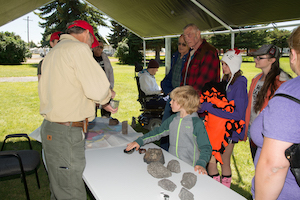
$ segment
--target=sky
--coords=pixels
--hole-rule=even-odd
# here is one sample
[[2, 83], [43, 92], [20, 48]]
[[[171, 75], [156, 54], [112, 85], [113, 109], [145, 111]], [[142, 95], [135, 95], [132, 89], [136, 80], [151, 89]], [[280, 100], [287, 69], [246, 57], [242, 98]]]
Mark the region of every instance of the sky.
[[[0, 32], [6, 32], [4, 31], [13, 32], [18, 35], [26, 42], [28, 41], [27, 27], [29, 27], [29, 41], [33, 41], [37, 46], [42, 39], [42, 34], [44, 31], [44, 29], [40, 28], [38, 23], [43, 21], [39, 18], [39, 17], [32, 12], [31, 12], [27, 14], [10, 22], [0, 27]], [[100, 26], [102, 27], [99, 27], [98, 31], [101, 35], [105, 37], [109, 35], [111, 32], [109, 28]], [[296, 27], [295, 26], [291, 27], [285, 28], [283, 29], [292, 30]], [[29, 22], [27, 25], [27, 19], [29, 16]], [[107, 24], [110, 25], [110, 21], [107, 21]], [[292, 22], [287, 22], [284, 24], [288, 24]], [[297, 21], [300, 25], [300, 20]], [[279, 24], [283, 24], [281, 23], [276, 23]]]
[[[42, 34], [44, 31], [44, 29], [39, 27], [39, 22], [43, 21], [36, 15], [32, 12], [31, 12], [27, 14], [10, 22], [0, 27], [0, 32], [4, 32], [8, 31], [9, 32], [13, 32], [17, 35], [21, 36], [21, 39], [25, 41], [26, 42], [28, 41], [27, 28], [28, 26], [29, 28], [29, 42], [32, 41], [36, 44], [38, 44], [42, 39]], [[102, 26], [98, 30], [99, 33], [103, 36], [108, 36], [109, 33], [111, 33], [110, 29]], [[29, 22], [27, 25], [27, 19], [29, 16]], [[110, 25], [110, 21], [107, 21], [107, 24]]]

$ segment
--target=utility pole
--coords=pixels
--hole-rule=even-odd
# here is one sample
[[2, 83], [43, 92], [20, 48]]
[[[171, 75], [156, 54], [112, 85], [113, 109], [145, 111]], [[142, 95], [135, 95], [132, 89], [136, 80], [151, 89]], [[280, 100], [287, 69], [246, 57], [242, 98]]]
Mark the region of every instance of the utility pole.
[[33, 21], [34, 20], [29, 20], [29, 16], [27, 16], [27, 19], [22, 19], [27, 21], [27, 40], [28, 42], [26, 43], [29, 43], [29, 21]]

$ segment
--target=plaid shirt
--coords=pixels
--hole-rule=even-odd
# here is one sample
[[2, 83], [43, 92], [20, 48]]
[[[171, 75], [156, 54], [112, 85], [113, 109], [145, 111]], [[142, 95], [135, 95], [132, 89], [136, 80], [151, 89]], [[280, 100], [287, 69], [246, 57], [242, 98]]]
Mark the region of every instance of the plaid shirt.
[[217, 51], [213, 46], [208, 43], [207, 43], [205, 39], [203, 39], [203, 41], [199, 48], [196, 50], [188, 67], [187, 64], [190, 56], [189, 54], [187, 60], [185, 63], [184, 67], [182, 71], [182, 78], [183, 76], [180, 86], [184, 85], [184, 81], [185, 81], [185, 85], [190, 85], [194, 87], [194, 89], [198, 91], [200, 96], [202, 88], [206, 82], [214, 81], [219, 82], [220, 80], [220, 63]]

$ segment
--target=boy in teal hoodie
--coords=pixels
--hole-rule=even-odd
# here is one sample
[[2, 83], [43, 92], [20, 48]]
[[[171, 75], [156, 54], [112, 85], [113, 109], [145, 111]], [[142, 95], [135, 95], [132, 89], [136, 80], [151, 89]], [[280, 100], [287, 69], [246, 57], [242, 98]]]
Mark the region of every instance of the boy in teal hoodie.
[[197, 171], [201, 174], [207, 174], [206, 166], [210, 159], [212, 151], [212, 149], [203, 121], [198, 116], [197, 111], [199, 108], [200, 102], [198, 92], [192, 87], [187, 85], [175, 88], [170, 94], [171, 100], [170, 105], [171, 103], [172, 112], [177, 112], [163, 122], [161, 126], [156, 128], [133, 142], [127, 145], [126, 152], [134, 148], [137, 150], [144, 144], [159, 140], [162, 137], [169, 135], [170, 145], [169, 152], [173, 155], [191, 165], [194, 166], [195, 171]]

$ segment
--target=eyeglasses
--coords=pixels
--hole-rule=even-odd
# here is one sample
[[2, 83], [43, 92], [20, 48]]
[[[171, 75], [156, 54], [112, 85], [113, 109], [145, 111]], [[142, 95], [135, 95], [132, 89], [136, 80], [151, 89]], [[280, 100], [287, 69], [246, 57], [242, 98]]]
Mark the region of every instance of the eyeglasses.
[[178, 47], [179, 46], [181, 45], [185, 47], [187, 45], [184, 43], [178, 43]]
[[103, 49], [105, 47], [101, 46], [97, 46], [101, 49]]
[[252, 58], [255, 60], [256, 59], [259, 61], [263, 59], [268, 59], [270, 58], [266, 58], [257, 56]]

